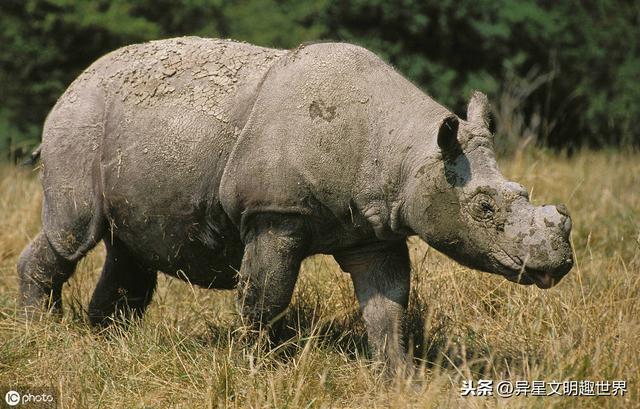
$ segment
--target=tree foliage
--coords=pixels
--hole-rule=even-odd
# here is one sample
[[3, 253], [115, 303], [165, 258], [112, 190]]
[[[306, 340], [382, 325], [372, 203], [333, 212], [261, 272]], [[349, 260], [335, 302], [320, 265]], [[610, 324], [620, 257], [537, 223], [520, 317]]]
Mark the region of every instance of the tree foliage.
[[[499, 108], [497, 129], [526, 130], [540, 142], [557, 147], [575, 146], [640, 145], [640, 131], [636, 125], [640, 120], [640, 3], [608, 0], [588, 2], [575, 0], [552, 1], [514, 0], [401, 0], [393, 3], [383, 0], [243, 0], [155, 0], [126, 1], [122, 0], [4, 0], [0, 5], [0, 145], [22, 141], [37, 142], [45, 115], [69, 83], [96, 58], [122, 45], [170, 36], [187, 35], [232, 38], [267, 46], [290, 48], [304, 41], [325, 39], [353, 42], [373, 50], [439, 101], [463, 116], [466, 97], [472, 88], [485, 91]], [[517, 113], [521, 127], [511, 126]]]

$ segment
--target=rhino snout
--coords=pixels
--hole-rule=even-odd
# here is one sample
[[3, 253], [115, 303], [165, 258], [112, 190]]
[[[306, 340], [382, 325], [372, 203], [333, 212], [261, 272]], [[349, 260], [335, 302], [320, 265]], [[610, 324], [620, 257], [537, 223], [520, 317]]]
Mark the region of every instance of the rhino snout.
[[541, 221], [539, 226], [543, 228], [542, 232], [543, 243], [555, 243], [551, 247], [547, 247], [544, 251], [537, 254], [533, 253], [526, 269], [528, 274], [536, 285], [541, 288], [550, 288], [557, 284], [571, 269], [574, 263], [569, 237], [571, 232], [572, 222], [569, 212], [565, 205], [562, 204], [558, 205], [546, 205], [539, 208], [538, 213]]

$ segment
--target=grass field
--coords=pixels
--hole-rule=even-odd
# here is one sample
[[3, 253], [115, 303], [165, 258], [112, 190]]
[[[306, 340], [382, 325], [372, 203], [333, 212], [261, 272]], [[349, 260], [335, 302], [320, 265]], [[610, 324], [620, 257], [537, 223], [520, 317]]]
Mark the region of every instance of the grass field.
[[[533, 151], [502, 162], [504, 175], [527, 186], [535, 204], [565, 202], [573, 215], [573, 239], [576, 262], [574, 269], [557, 287], [546, 291], [509, 283], [501, 278], [463, 268], [411, 237], [413, 281], [409, 326], [417, 370], [413, 379], [384, 380], [367, 360], [363, 326], [350, 282], [331, 258], [317, 257], [306, 260], [286, 322], [296, 331], [290, 340], [271, 350], [244, 343], [238, 335], [232, 293], [198, 289], [161, 275], [157, 294], [143, 322], [122, 333], [98, 334], [87, 326], [84, 312], [101, 268], [104, 250], [100, 247], [84, 259], [64, 291], [65, 314], [62, 320], [47, 319], [29, 324], [18, 318], [16, 300], [18, 283], [15, 266], [20, 251], [39, 229], [41, 192], [35, 171], [5, 167], [0, 170], [0, 386], [54, 386], [62, 408], [183, 407], [322, 407], [519, 408], [640, 408], [640, 154], [583, 151], [569, 158]], [[462, 379], [527, 380], [627, 380], [627, 393], [621, 397], [460, 397]]]

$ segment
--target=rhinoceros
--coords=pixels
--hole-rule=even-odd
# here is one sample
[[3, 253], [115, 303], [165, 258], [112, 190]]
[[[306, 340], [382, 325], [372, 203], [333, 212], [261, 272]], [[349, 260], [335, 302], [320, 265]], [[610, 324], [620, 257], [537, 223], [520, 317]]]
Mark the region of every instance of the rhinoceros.
[[292, 50], [269, 49], [235, 41], [187, 37], [148, 42], [121, 48], [97, 60], [70, 85], [46, 118], [41, 147], [43, 199], [42, 230], [23, 251], [18, 262], [21, 304], [28, 310], [43, 307], [61, 311], [61, 286], [71, 277], [78, 261], [102, 240], [106, 247], [106, 261], [88, 309], [91, 324], [108, 325], [117, 316], [140, 317], [152, 299], [158, 271], [206, 288], [237, 289], [239, 310], [245, 322], [259, 326], [272, 324], [289, 305], [302, 260], [314, 254], [330, 254], [352, 279], [374, 354], [384, 360], [403, 357], [401, 329], [410, 289], [410, 265], [406, 237], [413, 235], [465, 266], [500, 275], [513, 282], [550, 288], [572, 268], [571, 219], [565, 205], [533, 206], [523, 185], [506, 180], [497, 167], [488, 121], [489, 107], [486, 95], [472, 93], [464, 120], [428, 96], [373, 53], [361, 47], [345, 43], [309, 43]]

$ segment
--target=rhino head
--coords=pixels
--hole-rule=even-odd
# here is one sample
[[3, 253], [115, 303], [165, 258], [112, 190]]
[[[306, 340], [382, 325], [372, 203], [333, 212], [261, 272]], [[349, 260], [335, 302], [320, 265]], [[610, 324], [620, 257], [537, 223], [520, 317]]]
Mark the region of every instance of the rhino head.
[[501, 275], [511, 281], [527, 285], [535, 283], [539, 288], [550, 288], [569, 272], [573, 264], [572, 249], [570, 243], [571, 218], [565, 205], [551, 205], [535, 206], [530, 203], [527, 190], [519, 184], [506, 179], [498, 169], [493, 149], [492, 137], [487, 125], [489, 107], [486, 96], [476, 91], [469, 102], [466, 122], [453, 115], [446, 116], [440, 123], [437, 138], [439, 155], [424, 156], [415, 161], [405, 195], [403, 217], [408, 227], [433, 247], [466, 266], [480, 270]]

